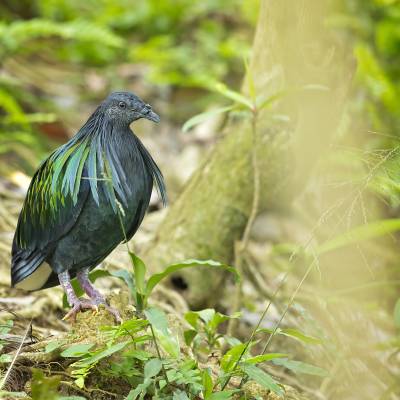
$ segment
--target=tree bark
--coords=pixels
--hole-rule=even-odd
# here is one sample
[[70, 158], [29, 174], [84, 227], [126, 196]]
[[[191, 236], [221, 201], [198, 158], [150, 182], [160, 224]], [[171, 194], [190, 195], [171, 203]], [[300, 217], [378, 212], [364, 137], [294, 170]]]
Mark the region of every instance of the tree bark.
[[[272, 107], [259, 112], [257, 126], [258, 143], [257, 154], [261, 185], [259, 207], [258, 211], [282, 208], [289, 204], [304, 185], [311, 170], [318, 158], [328, 146], [330, 139], [340, 120], [353, 69], [345, 48], [337, 34], [326, 27], [325, 21], [331, 1], [299, 0], [262, 0], [253, 46], [251, 62], [241, 91], [249, 97], [252, 80], [256, 94], [267, 98], [281, 91], [285, 93]], [[170, 208], [158, 231], [156, 238], [143, 255], [150, 268], [158, 271], [171, 262], [188, 258], [213, 259], [228, 263], [232, 262], [235, 242], [241, 238], [251, 211], [254, 181], [251, 157], [253, 143], [250, 117], [240, 119], [232, 117], [217, 144], [189, 181], [178, 199]], [[218, 288], [227, 277], [220, 272], [201, 268], [184, 271], [173, 279], [174, 284], [184, 290], [183, 294], [193, 307], [202, 307], [216, 303], [219, 293]]]

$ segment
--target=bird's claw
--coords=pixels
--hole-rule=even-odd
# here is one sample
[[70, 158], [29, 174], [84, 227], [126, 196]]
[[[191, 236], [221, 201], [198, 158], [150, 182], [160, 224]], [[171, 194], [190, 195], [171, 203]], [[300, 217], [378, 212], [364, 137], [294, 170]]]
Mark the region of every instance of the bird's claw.
[[122, 319], [120, 314], [118, 310], [113, 307], [110, 306], [104, 298], [102, 298], [98, 297], [100, 298], [95, 298], [94, 297], [93, 302], [96, 306], [97, 310], [98, 313], [98, 306], [102, 305], [108, 312], [114, 316], [115, 321], [119, 324], [123, 323], [122, 322]]
[[95, 304], [89, 300], [85, 299], [77, 299], [72, 305], [72, 307], [69, 311], [62, 319], [63, 321], [71, 319], [72, 323], [76, 321], [76, 317], [79, 312], [87, 310], [93, 310], [93, 312], [98, 312], [98, 308], [96, 304]]
[[113, 315], [115, 320], [118, 324], [121, 324], [123, 321], [121, 316], [118, 310], [113, 307], [109, 306], [107, 303], [103, 303], [107, 311]]
[[108, 305], [106, 301], [102, 299], [93, 299], [91, 300], [82, 298], [84, 299], [77, 299], [72, 305], [71, 309], [63, 318], [63, 320], [67, 320], [71, 319], [72, 323], [76, 321], [76, 317], [79, 312], [88, 310], [92, 310], [94, 316], [99, 313], [99, 306], [103, 305], [105, 309], [113, 315], [115, 320], [118, 324], [122, 324], [122, 319], [118, 310]]

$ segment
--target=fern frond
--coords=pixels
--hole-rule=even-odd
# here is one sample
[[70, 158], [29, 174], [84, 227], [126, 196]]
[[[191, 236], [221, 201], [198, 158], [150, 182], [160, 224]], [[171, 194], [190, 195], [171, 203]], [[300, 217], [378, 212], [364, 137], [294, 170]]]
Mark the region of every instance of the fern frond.
[[111, 47], [122, 47], [124, 43], [123, 39], [105, 27], [99, 26], [88, 21], [82, 20], [77, 20], [69, 22], [56, 22], [44, 19], [33, 19], [26, 21], [17, 21], [7, 24], [0, 24], [0, 42], [8, 49], [14, 50], [20, 47], [29, 40], [40, 38], [47, 38], [55, 36], [67, 40], [74, 40], [86, 42], [101, 42], [103, 45]]
[[16, 122], [23, 124], [28, 124], [28, 121], [24, 112], [12, 95], [0, 88], [0, 108], [4, 109], [10, 119]]

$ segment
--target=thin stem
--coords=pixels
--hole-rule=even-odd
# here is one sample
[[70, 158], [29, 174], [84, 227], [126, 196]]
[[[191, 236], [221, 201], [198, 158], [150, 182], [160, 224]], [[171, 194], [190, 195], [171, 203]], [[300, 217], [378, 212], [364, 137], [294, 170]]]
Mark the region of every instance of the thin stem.
[[278, 329], [280, 325], [294, 301], [301, 287], [311, 271], [316, 264], [316, 260], [314, 258], [314, 260], [307, 269], [301, 280], [297, 286], [290, 299], [286, 307], [279, 320], [275, 326], [273, 331], [267, 341], [262, 352], [264, 355], [273, 337]]
[[251, 211], [250, 215], [245, 228], [242, 240], [242, 250], [246, 249], [250, 238], [250, 234], [254, 221], [257, 216], [259, 206], [260, 192], [260, 172], [258, 167], [257, 146], [258, 148], [257, 131], [257, 122], [258, 114], [257, 109], [254, 109], [252, 119], [252, 137], [253, 141], [252, 150], [252, 159], [253, 179], [253, 183], [254, 187], [252, 204]]
[[[257, 125], [258, 111], [255, 104], [252, 111], [251, 127], [252, 131], [252, 160], [253, 182], [253, 195], [251, 209], [241, 240], [235, 243], [234, 248], [234, 264], [240, 275], [243, 275], [243, 253], [246, 251], [250, 237], [251, 230], [259, 208], [260, 190], [260, 172], [258, 167], [257, 148], [258, 141], [257, 138]], [[239, 310], [242, 302], [242, 287], [241, 283], [238, 283], [235, 293], [234, 299], [235, 299], [232, 309]], [[227, 336], [233, 336], [238, 322], [236, 319], [230, 319], [228, 323], [227, 332]]]
[[21, 342], [14, 356], [8, 369], [7, 370], [5, 375], [0, 384], [0, 390], [2, 390], [7, 382], [8, 378], [15, 363], [21, 351], [26, 338], [27, 338], [28, 334], [28, 333], [31, 329], [32, 325], [32, 319], [31, 319], [21, 340]]
[[[233, 369], [234, 371], [248, 349], [251, 343], [261, 324], [269, 310], [270, 307], [281, 288], [288, 274], [287, 272], [286, 274], [276, 289], [272, 296], [271, 300], [269, 301], [267, 306], [259, 319], [257, 324], [255, 328], [253, 329], [249, 339], [248, 340], [245, 347], [242, 351], [238, 359], [235, 363]], [[221, 390], [222, 390], [226, 387], [229, 382], [231, 377], [228, 377], [227, 381], [223, 385]]]
[[[278, 329], [283, 320], [297, 295], [301, 287], [311, 271], [316, 264], [316, 259], [314, 259], [309, 266], [306, 271], [301, 280], [297, 286], [290, 299], [288, 303], [279, 320], [276, 324], [263, 349], [261, 355], [265, 354], [266, 351]], [[257, 330], [269, 307], [269, 304], [267, 308], [263, 314], [255, 330]], [[247, 378], [242, 378], [239, 387], [241, 387], [247, 380]], [[282, 285], [283, 279], [281, 283], [274, 294], [275, 295], [279, 290]], [[284, 277], [285, 280], [288, 274], [288, 272]]]
[[[250, 237], [251, 229], [257, 216], [258, 208], [259, 210], [260, 190], [260, 172], [258, 167], [257, 146], [258, 142], [257, 137], [257, 126], [258, 110], [254, 105], [251, 124], [252, 128], [252, 160], [253, 182], [253, 196], [250, 214], [245, 227], [242, 238], [240, 242], [235, 243], [235, 265], [241, 274], [242, 270], [243, 254], [247, 248]], [[235, 369], [246, 352], [256, 332], [269, 309], [271, 302], [270, 302], [264, 311], [256, 327], [253, 331], [233, 369]], [[239, 310], [242, 298], [242, 287], [238, 283], [235, 299], [234, 309]], [[237, 323], [235, 319], [230, 319], [227, 330], [228, 335], [232, 336]], [[232, 377], [229, 376], [222, 386], [222, 391], [226, 387]]]
[[165, 377], [167, 384], [170, 384], [164, 365], [162, 362], [161, 354], [159, 348], [155, 334], [152, 324], [150, 322], [150, 327], [153, 339], [153, 340], [156, 350], [159, 359], [160, 359], [162, 367], [163, 373]]

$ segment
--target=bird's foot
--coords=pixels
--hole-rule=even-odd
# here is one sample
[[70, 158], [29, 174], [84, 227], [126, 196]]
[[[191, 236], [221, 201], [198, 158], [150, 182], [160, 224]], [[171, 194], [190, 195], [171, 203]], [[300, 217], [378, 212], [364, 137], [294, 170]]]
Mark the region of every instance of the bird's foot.
[[92, 304], [96, 305], [97, 310], [100, 305], [103, 305], [106, 310], [111, 314], [113, 315], [115, 320], [118, 324], [122, 324], [122, 318], [118, 310], [115, 308], [109, 305], [106, 300], [103, 297], [97, 296], [94, 298], [92, 298]]
[[120, 314], [118, 310], [108, 304], [105, 299], [101, 298], [90, 299], [80, 298], [75, 301], [72, 305], [71, 310], [64, 316], [63, 320], [71, 319], [72, 323], [76, 321], [76, 317], [78, 313], [88, 310], [92, 310], [95, 315], [99, 312], [99, 306], [103, 305], [105, 309], [113, 315], [117, 323], [122, 323], [122, 319]]
[[92, 301], [91, 300], [82, 298], [81, 299], [77, 299], [73, 301], [71, 310], [63, 317], [63, 320], [66, 320], [71, 319], [72, 323], [76, 321], [76, 317], [79, 312], [87, 310], [93, 310], [94, 314], [98, 312], [98, 306]]

